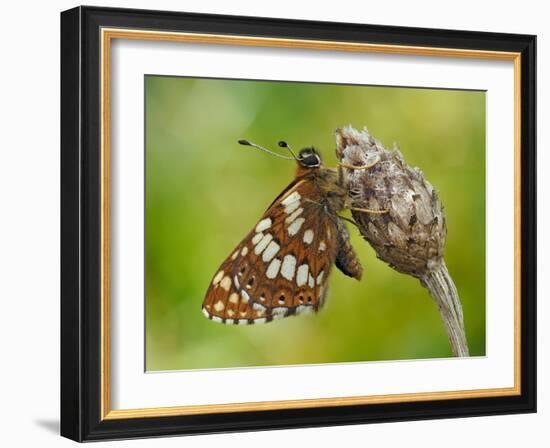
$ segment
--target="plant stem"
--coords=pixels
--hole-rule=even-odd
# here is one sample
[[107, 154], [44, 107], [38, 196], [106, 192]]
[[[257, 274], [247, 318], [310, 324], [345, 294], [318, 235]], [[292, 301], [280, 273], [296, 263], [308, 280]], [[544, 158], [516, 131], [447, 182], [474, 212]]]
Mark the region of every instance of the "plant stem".
[[456, 288], [443, 259], [441, 263], [436, 269], [429, 272], [421, 278], [421, 282], [429, 291], [437, 306], [448, 336], [452, 351], [454, 356], [461, 357], [469, 356], [469, 350], [465, 334], [462, 307], [460, 299]]

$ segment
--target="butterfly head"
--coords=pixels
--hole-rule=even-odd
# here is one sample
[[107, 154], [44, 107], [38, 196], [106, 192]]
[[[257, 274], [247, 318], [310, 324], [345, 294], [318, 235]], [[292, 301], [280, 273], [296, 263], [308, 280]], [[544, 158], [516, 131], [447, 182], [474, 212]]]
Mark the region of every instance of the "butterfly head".
[[280, 141], [278, 146], [287, 148], [288, 150], [296, 161], [298, 165], [297, 169], [296, 176], [301, 176], [321, 167], [322, 161], [321, 157], [319, 153], [313, 146], [304, 148], [299, 151], [298, 155], [295, 154], [288, 144], [284, 141]]
[[306, 147], [301, 150], [298, 154], [297, 161], [301, 167], [306, 168], [320, 168], [322, 161], [320, 155], [314, 147]]

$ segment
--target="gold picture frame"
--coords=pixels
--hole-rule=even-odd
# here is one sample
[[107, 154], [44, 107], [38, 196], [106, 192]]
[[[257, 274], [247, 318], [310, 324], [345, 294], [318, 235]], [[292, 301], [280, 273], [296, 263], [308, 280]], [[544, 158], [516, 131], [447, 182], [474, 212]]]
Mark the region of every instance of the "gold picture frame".
[[[531, 157], [534, 147], [529, 131], [532, 120], [532, 93], [534, 89], [532, 67], [534, 38], [530, 36], [507, 35], [499, 41], [502, 49], [490, 49], [491, 42], [489, 34], [482, 36], [475, 34], [477, 48], [461, 47], [460, 43], [473, 39], [469, 33], [423, 30], [426, 42], [440, 42], [440, 45], [423, 43], [407, 44], [412, 38], [403, 37], [401, 42], [396, 42], [387, 29], [384, 43], [384, 30], [376, 34], [378, 41], [369, 41], [369, 28], [365, 25], [365, 42], [346, 41], [345, 27], [334, 24], [319, 24], [319, 28], [343, 33], [341, 39], [295, 38], [277, 36], [276, 27], [294, 27], [299, 36], [299, 24], [256, 19], [261, 23], [269, 23], [269, 36], [251, 35], [244, 27], [242, 34], [224, 33], [219, 21], [212, 17], [210, 26], [218, 32], [200, 32], [195, 29], [194, 18], [174, 13], [141, 12], [139, 24], [132, 25], [134, 18], [128, 11], [81, 7], [62, 13], [62, 23], [66, 38], [72, 37], [73, 44], [66, 43], [64, 82], [69, 83], [69, 78], [82, 73], [82, 61], [90, 60], [97, 64], [98, 90], [91, 93], [97, 98], [100, 119], [96, 137], [99, 144], [96, 186], [99, 193], [97, 207], [99, 250], [94, 259], [99, 277], [97, 301], [99, 313], [96, 317], [98, 341], [97, 384], [99, 402], [90, 407], [87, 403], [90, 386], [84, 396], [74, 397], [75, 390], [82, 386], [82, 378], [66, 379], [74, 373], [65, 373], [66, 386], [63, 393], [77, 403], [85, 418], [77, 422], [62, 409], [62, 434], [77, 440], [91, 440], [98, 438], [132, 437], [135, 423], [147, 419], [145, 434], [162, 434], [162, 425], [156, 422], [163, 418], [180, 419], [182, 430], [174, 433], [204, 432], [200, 423], [189, 429], [185, 421], [186, 417], [251, 413], [327, 408], [327, 412], [338, 413], [335, 409], [357, 407], [364, 411], [366, 406], [411, 403], [422, 404], [437, 401], [449, 409], [446, 414], [452, 413], [453, 401], [492, 399], [500, 399], [511, 408], [533, 409], [533, 384], [526, 388], [526, 381], [532, 381], [534, 356], [529, 337], [525, 338], [525, 322], [534, 322], [524, 302], [535, 297], [526, 297], [525, 280], [533, 275], [533, 247], [521, 237], [527, 230], [522, 225], [533, 226], [532, 217], [534, 202], [525, 196], [525, 187], [533, 180], [525, 178], [525, 173], [533, 169]], [[110, 309], [111, 186], [111, 45], [116, 40], [161, 41], [224, 45], [355, 52], [511, 61], [514, 67], [514, 157], [515, 161], [514, 224], [515, 281], [514, 300], [514, 387], [384, 395], [203, 405], [195, 405], [131, 409], [113, 409], [111, 405], [111, 334]], [[84, 361], [75, 359], [74, 353], [82, 354], [83, 346], [66, 348], [63, 363], [67, 372], [74, 372], [74, 365]], [[68, 319], [75, 312], [72, 305], [64, 305], [70, 300], [82, 300], [67, 293], [61, 300], [67, 311], [62, 324], [77, 332], [85, 331], [80, 325], [76, 330]], [[91, 48], [97, 48], [97, 53], [87, 60], [75, 37], [92, 41]], [[85, 117], [79, 116], [77, 122], [63, 122], [68, 140], [74, 134], [74, 126], [87, 126]], [[77, 251], [82, 255], [82, 245], [70, 240], [65, 243], [64, 258]], [[65, 209], [65, 219], [70, 220], [82, 206], [81, 200]], [[72, 83], [64, 93], [82, 98], [83, 81], [80, 77], [80, 83], [76, 90]], [[168, 23], [179, 19], [184, 30], [174, 32]], [[64, 175], [80, 163], [67, 156], [72, 162], [64, 167]], [[458, 415], [475, 415], [476, 412], [455, 408]], [[61, 152], [75, 151], [66, 142]], [[249, 429], [256, 426], [239, 425], [237, 420], [235, 428]], [[84, 22], [89, 25], [85, 32], [79, 24]], [[162, 21], [166, 20], [166, 29], [159, 29]], [[64, 280], [72, 286], [75, 278]], [[84, 309], [81, 304], [79, 308], [80, 319]], [[524, 259], [530, 259], [529, 266], [525, 265]], [[148, 29], [145, 23], [156, 24]], [[66, 114], [72, 109], [65, 105]], [[282, 422], [280, 427], [292, 426]], [[201, 16], [208, 22], [209, 16]]]

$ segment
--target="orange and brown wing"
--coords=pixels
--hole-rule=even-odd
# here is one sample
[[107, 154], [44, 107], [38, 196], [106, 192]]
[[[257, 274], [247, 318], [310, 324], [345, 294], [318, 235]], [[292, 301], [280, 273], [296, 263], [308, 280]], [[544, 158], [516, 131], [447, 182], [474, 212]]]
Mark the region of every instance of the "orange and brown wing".
[[290, 184], [268, 209], [254, 228], [223, 263], [212, 279], [203, 302], [203, 313], [213, 321], [230, 324], [243, 324], [262, 323], [296, 314], [318, 311], [324, 301], [327, 281], [337, 253], [337, 218], [323, 206], [321, 194], [315, 185], [306, 178]]

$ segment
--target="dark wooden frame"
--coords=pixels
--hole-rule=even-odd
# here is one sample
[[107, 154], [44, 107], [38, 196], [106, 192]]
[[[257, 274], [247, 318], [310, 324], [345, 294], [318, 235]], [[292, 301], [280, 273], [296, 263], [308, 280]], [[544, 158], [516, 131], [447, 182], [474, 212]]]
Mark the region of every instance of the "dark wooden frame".
[[[89, 7], [79, 7], [61, 13], [61, 373], [61, 435], [79, 441], [145, 437], [168, 435], [302, 427], [532, 412], [536, 412], [536, 176], [535, 142], [536, 136], [536, 36], [320, 22]], [[101, 226], [100, 143], [101, 133], [100, 110], [101, 89], [100, 78], [100, 31], [104, 27], [215, 34], [389, 44], [409, 46], [470, 49], [521, 53], [521, 323], [521, 395], [511, 396], [311, 408], [107, 420], [101, 418], [101, 283], [100, 248]]]

